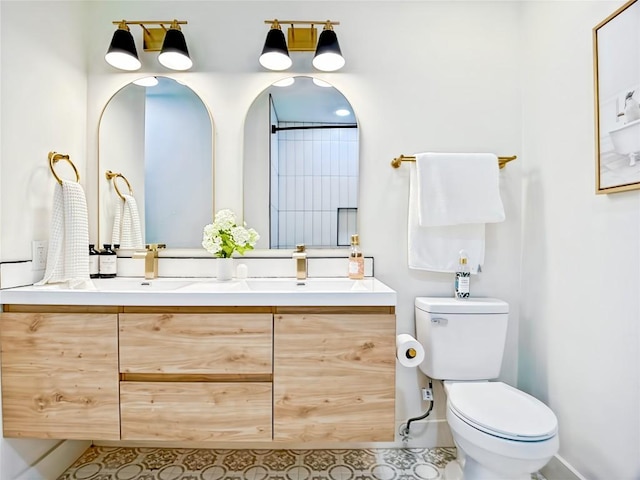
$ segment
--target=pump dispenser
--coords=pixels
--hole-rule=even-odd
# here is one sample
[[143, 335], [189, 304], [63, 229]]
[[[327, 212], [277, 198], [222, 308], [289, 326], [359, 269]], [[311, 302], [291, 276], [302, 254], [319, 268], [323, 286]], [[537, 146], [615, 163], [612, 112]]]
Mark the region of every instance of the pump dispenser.
[[348, 264], [348, 278], [357, 280], [364, 278], [364, 258], [360, 249], [359, 244], [359, 236], [355, 234], [351, 236], [351, 249]]
[[470, 271], [468, 262], [468, 258], [465, 251], [461, 250], [459, 253], [459, 261], [457, 270], [455, 274], [454, 296], [459, 299], [468, 298], [470, 295]]

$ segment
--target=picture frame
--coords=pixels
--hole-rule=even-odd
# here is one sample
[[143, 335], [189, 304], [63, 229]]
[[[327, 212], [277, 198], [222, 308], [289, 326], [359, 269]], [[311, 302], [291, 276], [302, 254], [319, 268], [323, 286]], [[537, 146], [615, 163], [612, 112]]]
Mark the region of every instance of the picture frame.
[[630, 0], [593, 28], [595, 119], [596, 158], [596, 194], [605, 194], [640, 189], [640, 0]]

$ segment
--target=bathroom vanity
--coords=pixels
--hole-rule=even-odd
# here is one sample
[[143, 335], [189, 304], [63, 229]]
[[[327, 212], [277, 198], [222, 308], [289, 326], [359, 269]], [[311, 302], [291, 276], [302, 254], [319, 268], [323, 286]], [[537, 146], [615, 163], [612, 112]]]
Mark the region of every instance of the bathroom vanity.
[[293, 279], [249, 279], [245, 281], [219, 282], [209, 279], [160, 279], [149, 281], [119, 278], [97, 283], [96, 290], [64, 290], [46, 287], [24, 287], [1, 291], [3, 429], [5, 437], [147, 441], [261, 441], [330, 442], [393, 441], [395, 400], [395, 292], [374, 278], [357, 281], [345, 279], [309, 279], [301, 286]]

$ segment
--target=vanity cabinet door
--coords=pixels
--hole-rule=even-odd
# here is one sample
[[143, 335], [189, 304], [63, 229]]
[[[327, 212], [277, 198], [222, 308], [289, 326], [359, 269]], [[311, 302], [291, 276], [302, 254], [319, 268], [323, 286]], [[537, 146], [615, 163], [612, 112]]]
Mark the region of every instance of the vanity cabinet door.
[[2, 412], [4, 437], [17, 437], [71, 439], [115, 440], [120, 439], [119, 406], [118, 344], [117, 314], [62, 313], [6, 313], [1, 313], [2, 375]]
[[382, 314], [363, 315], [359, 314], [323, 314], [317, 315], [276, 315], [274, 322], [274, 441], [393, 441], [395, 432], [395, 316]]

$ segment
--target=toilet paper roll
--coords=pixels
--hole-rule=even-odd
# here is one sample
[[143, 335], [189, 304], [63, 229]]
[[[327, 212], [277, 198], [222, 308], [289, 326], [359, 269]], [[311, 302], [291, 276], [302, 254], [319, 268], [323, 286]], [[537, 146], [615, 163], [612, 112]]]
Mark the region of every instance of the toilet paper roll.
[[412, 336], [408, 334], [399, 334], [396, 338], [396, 356], [400, 363], [402, 365], [406, 367], [415, 367], [421, 364], [425, 356], [424, 350], [421, 344]]

